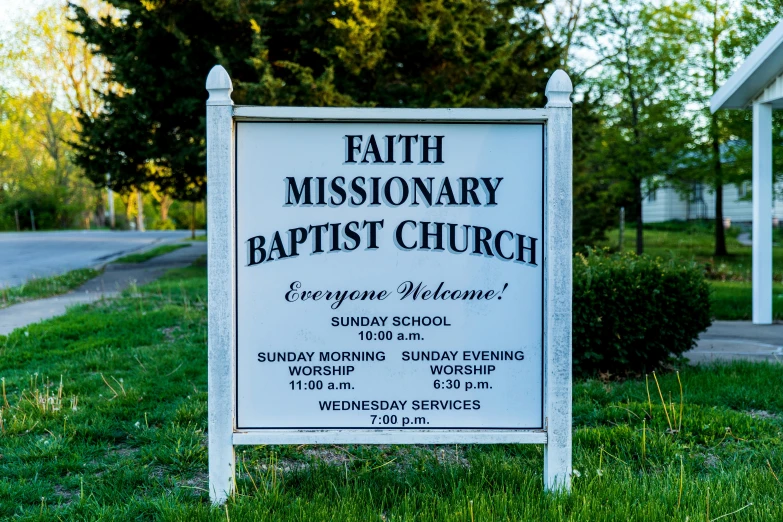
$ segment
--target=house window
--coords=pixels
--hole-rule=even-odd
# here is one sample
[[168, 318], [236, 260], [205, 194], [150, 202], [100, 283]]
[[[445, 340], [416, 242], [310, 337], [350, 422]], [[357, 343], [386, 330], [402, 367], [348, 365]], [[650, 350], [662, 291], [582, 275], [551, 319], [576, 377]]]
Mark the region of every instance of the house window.
[[742, 182], [737, 185], [738, 191], [738, 198], [743, 198], [747, 196], [748, 192], [748, 183], [746, 182]]
[[691, 202], [698, 202], [703, 201], [703, 186], [699, 183], [693, 184], [693, 189], [691, 195]]
[[648, 202], [655, 202], [656, 200], [657, 190], [651, 190], [648, 194]]

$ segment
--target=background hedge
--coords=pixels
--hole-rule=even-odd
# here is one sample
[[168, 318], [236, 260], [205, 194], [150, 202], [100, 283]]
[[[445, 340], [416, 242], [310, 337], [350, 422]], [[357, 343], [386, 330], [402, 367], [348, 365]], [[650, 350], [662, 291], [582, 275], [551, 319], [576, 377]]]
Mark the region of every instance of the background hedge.
[[586, 256], [578, 254], [574, 260], [573, 305], [573, 358], [574, 374], [578, 376], [596, 375], [600, 372], [609, 372], [614, 375], [639, 374], [649, 372], [659, 367], [671, 357], [680, 355], [694, 346], [699, 334], [711, 324], [709, 306], [709, 286], [705, 279], [703, 266], [695, 262], [637, 256], [633, 254], [609, 254], [605, 252], [591, 252]]

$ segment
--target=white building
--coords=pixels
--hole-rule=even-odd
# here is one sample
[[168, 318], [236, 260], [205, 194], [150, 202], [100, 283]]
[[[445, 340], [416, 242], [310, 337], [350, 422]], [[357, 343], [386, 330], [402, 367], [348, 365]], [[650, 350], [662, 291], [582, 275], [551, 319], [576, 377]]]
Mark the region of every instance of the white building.
[[[652, 223], [676, 220], [715, 219], [715, 192], [710, 188], [700, 184], [694, 184], [692, 190], [688, 193], [681, 192], [672, 187], [665, 186], [649, 192], [642, 205], [643, 219], [644, 223]], [[732, 224], [739, 223], [751, 223], [753, 218], [753, 205], [748, 195], [752, 183], [748, 182], [740, 185], [725, 185], [723, 189], [723, 213], [724, 219], [730, 219]], [[774, 223], [783, 222], [783, 198], [773, 198], [772, 214]], [[783, 183], [779, 183], [775, 188], [775, 194], [783, 194]]]

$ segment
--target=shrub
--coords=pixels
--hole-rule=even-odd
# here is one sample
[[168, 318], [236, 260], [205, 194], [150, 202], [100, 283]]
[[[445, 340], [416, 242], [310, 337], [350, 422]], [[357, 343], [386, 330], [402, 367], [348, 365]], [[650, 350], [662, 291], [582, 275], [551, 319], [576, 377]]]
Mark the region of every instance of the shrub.
[[172, 219], [161, 220], [159, 217], [154, 218], [150, 227], [151, 230], [176, 230], [176, 225]]
[[623, 375], [649, 372], [661, 366], [673, 356], [679, 356], [694, 346], [699, 334], [711, 324], [709, 309], [709, 287], [705, 279], [703, 267], [697, 263], [629, 254], [609, 254], [605, 251], [576, 256], [574, 260], [573, 305], [573, 359], [575, 375], [594, 375], [600, 372]]
[[[32, 230], [31, 210], [34, 216], [36, 230], [47, 230], [70, 227], [74, 225], [83, 226], [83, 217], [87, 206], [86, 202], [76, 198], [69, 198], [66, 189], [62, 188], [49, 189], [44, 188], [37, 190], [24, 190], [13, 193], [3, 199], [0, 206], [0, 229], [11, 230], [16, 230], [16, 218], [14, 214], [18, 213], [20, 228], [24, 230]], [[71, 203], [66, 203], [70, 199]]]

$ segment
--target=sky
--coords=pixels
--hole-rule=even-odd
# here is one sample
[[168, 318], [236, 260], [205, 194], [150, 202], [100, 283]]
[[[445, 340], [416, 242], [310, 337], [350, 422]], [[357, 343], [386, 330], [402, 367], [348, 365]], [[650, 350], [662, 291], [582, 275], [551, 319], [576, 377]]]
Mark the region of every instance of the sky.
[[43, 7], [56, 4], [58, 0], [0, 0], [0, 31], [5, 32], [10, 30], [13, 26], [14, 21], [20, 18], [32, 15]]

